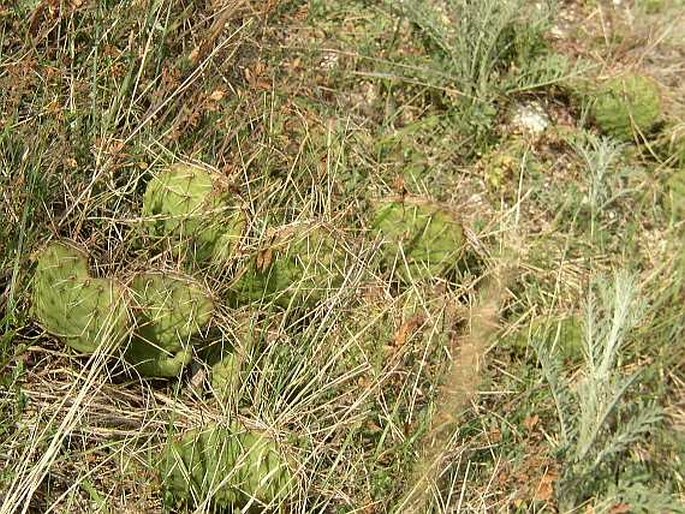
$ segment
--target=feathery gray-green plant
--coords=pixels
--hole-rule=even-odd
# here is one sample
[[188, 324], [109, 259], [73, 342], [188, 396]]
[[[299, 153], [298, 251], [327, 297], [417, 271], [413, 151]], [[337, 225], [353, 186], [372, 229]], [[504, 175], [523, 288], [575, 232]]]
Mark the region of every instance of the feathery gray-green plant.
[[590, 232], [593, 237], [595, 233], [597, 221], [608, 202], [613, 199], [611, 188], [612, 182], [610, 172], [614, 171], [622, 149], [622, 145], [614, 140], [603, 137], [598, 137], [590, 133], [585, 133], [581, 141], [577, 142], [574, 146], [575, 151], [582, 159], [586, 167], [588, 186], [588, 199], [591, 223]]
[[[641, 370], [626, 375], [621, 368], [622, 351], [629, 333], [638, 326], [645, 311], [645, 304], [641, 299], [635, 277], [620, 271], [615, 276], [613, 283], [601, 278], [590, 288], [585, 304], [583, 355], [583, 364], [577, 376], [572, 377], [564, 368], [557, 341], [550, 346], [533, 339], [544, 377], [550, 387], [556, 406], [560, 423], [558, 449], [565, 463], [564, 472], [557, 485], [557, 497], [562, 512], [572, 510], [586, 501], [603, 502], [615, 482], [615, 463], [625, 459], [625, 453], [633, 445], [643, 440], [662, 420], [661, 408], [652, 400], [633, 400], [627, 393], [636, 382]], [[640, 506], [632, 505], [639, 512]]]

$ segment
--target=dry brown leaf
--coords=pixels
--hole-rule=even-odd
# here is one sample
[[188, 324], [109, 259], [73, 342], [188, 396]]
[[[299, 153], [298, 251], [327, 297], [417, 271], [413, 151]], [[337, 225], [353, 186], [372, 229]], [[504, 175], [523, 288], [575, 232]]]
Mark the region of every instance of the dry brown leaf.
[[529, 432], [533, 431], [533, 430], [537, 425], [539, 423], [540, 419], [538, 415], [534, 415], [532, 416], [528, 416], [524, 421], [524, 425]]
[[414, 335], [423, 322], [423, 318], [417, 314], [411, 318], [401, 325], [394, 337], [393, 344], [394, 348], [400, 348], [405, 345], [408, 339], [413, 335]]
[[612, 506], [609, 510], [610, 514], [628, 514], [633, 511], [632, 510], [631, 506], [628, 504], [624, 503], [620, 503]]
[[549, 471], [541, 478], [534, 496], [534, 500], [544, 502], [551, 502], [554, 498], [554, 483], [558, 480], [558, 476], [554, 471]]
[[273, 250], [270, 248], [268, 248], [260, 252], [259, 252], [256, 258], [256, 268], [259, 272], [263, 272], [270, 266], [273, 261]]
[[226, 94], [224, 90], [220, 89], [216, 89], [216, 90], [212, 92], [209, 96], [209, 100], [216, 102], [220, 101], [224, 98]]

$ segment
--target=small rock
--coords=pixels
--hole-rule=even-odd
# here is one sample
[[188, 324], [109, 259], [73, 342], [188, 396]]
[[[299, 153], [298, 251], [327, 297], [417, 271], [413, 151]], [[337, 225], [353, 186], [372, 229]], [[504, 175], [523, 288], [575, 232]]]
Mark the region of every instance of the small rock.
[[528, 102], [515, 105], [512, 110], [511, 121], [512, 125], [521, 131], [537, 135], [545, 131], [550, 124], [550, 120], [549, 116], [539, 102]]

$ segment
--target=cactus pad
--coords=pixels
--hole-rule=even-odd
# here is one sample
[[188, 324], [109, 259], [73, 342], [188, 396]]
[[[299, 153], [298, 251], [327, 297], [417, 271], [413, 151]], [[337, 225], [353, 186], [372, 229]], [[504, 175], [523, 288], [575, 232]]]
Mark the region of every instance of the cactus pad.
[[143, 202], [143, 214], [147, 221], [147, 227], [154, 236], [171, 237], [176, 249], [184, 249], [197, 261], [212, 260], [222, 262], [228, 259], [239, 242], [246, 225], [244, 214], [230, 205], [227, 187], [218, 175], [196, 166], [178, 165], [170, 168], [157, 175], [148, 183]]
[[524, 326], [520, 331], [514, 333], [503, 341], [503, 345], [508, 345], [514, 350], [523, 354], [530, 349], [531, 341], [543, 342], [548, 346], [555, 349], [565, 360], [576, 362], [582, 361], [583, 353], [584, 328], [578, 317], [573, 314], [560, 319], [552, 321], [545, 319], [534, 319], [528, 326]]
[[376, 210], [372, 225], [373, 229], [385, 242], [382, 254], [384, 266], [394, 271], [404, 282], [431, 277], [442, 276], [454, 269], [463, 250], [464, 244], [463, 228], [449, 212], [439, 207], [427, 204], [392, 201], [380, 205]]
[[178, 375], [191, 358], [190, 343], [191, 337], [208, 323], [212, 315], [214, 306], [210, 296], [196, 282], [184, 277], [150, 273], [136, 276], [130, 284], [137, 307], [137, 329], [125, 356], [142, 375], [150, 376], [171, 377]]
[[241, 368], [241, 362], [239, 357], [235, 352], [231, 352], [218, 362], [212, 366], [211, 385], [216, 396], [221, 400], [229, 397], [232, 391], [238, 390]]
[[647, 77], [639, 75], [628, 75], [628, 76], [616, 78], [604, 84], [597, 94], [591, 108], [592, 115], [599, 128], [607, 134], [620, 140], [627, 141], [633, 140], [635, 132], [647, 133], [657, 122], [661, 115], [661, 98], [659, 88], [653, 80]]
[[288, 466], [272, 440], [264, 434], [254, 433], [234, 426], [225, 428], [212, 425], [201, 431], [191, 431], [179, 440], [172, 442], [162, 463], [162, 476], [167, 490], [175, 501], [188, 504], [197, 504], [210, 497], [212, 506], [222, 508], [240, 508], [252, 501], [257, 504], [274, 504], [281, 501], [291, 494], [293, 481]]
[[90, 277], [86, 254], [78, 248], [63, 242], [56, 242], [49, 245], [40, 252], [33, 281], [33, 312], [40, 323], [47, 331], [63, 339], [70, 346], [81, 353], [93, 353], [103, 344], [114, 347], [122, 343], [128, 333], [129, 323], [128, 307], [124, 297], [124, 291], [114, 280]]
[[299, 305], [312, 305], [320, 301], [330, 289], [338, 287], [342, 282], [348, 256], [343, 244], [336, 233], [323, 226], [307, 226], [294, 230], [284, 230], [276, 236], [274, 245], [266, 253], [270, 256], [266, 259], [261, 257], [248, 264], [248, 270], [232, 289], [232, 294], [242, 303], [263, 299], [271, 301], [286, 309], [290, 304]]
[[672, 216], [677, 220], [681, 220], [685, 219], [685, 167], [674, 172], [667, 182], [667, 194], [668, 196], [667, 203]]

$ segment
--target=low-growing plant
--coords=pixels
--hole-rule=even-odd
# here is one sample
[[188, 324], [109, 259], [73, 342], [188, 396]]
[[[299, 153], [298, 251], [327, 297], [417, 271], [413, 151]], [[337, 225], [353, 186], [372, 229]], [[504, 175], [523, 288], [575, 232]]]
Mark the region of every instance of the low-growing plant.
[[588, 188], [588, 201], [591, 238], [595, 236], [607, 206], [614, 199], [614, 187], [617, 182], [617, 168], [622, 149], [624, 145], [604, 136], [596, 136], [590, 133], [583, 133], [573, 145], [574, 149], [581, 158], [585, 167], [585, 172]]
[[137, 324], [133, 337], [125, 353], [126, 359], [133, 364], [137, 372], [146, 376], [173, 377], [178, 375], [192, 358], [191, 337], [207, 325], [213, 313], [214, 305], [210, 295], [197, 283], [188, 277], [156, 273], [144, 273], [134, 277], [130, 285], [134, 300]]
[[382, 253], [384, 266], [394, 275], [409, 283], [428, 278], [445, 277], [455, 270], [465, 245], [463, 228], [452, 213], [442, 207], [420, 199], [406, 199], [383, 202], [376, 208], [371, 228], [383, 241]]
[[148, 182], [143, 201], [143, 213], [145, 225], [150, 234], [171, 246], [172, 251], [190, 259], [192, 263], [212, 261], [221, 264], [230, 258], [240, 242], [246, 227], [245, 215], [228, 192], [228, 184], [221, 176], [202, 167], [180, 164], [164, 170], [155, 176]]
[[466, 0], [453, 0], [446, 3], [441, 12], [429, 4], [414, 1], [402, 3], [401, 11], [418, 29], [432, 58], [440, 59], [440, 70], [451, 72], [457, 87], [469, 102], [490, 102], [509, 87], [531, 89], [537, 85], [549, 85], [564, 74], [565, 68], [547, 69], [545, 77], [527, 74], [531, 66], [540, 65], [547, 53], [547, 48], [543, 37], [548, 24], [549, 9], [543, 2], [533, 8], [520, 0], [470, 2]]
[[634, 444], [644, 441], [661, 422], [662, 414], [660, 407], [650, 399], [629, 399], [630, 387], [635, 386], [641, 370], [626, 376], [621, 370], [621, 356], [628, 335], [641, 321], [645, 308], [633, 277], [623, 272], [617, 274], [613, 282], [598, 280], [590, 291], [585, 308], [583, 347], [584, 363], [577, 379], [564, 371], [564, 363], [558, 348], [536, 339], [532, 340], [555, 403], [560, 424], [558, 439], [558, 453], [565, 464], [563, 474], [557, 484], [556, 493], [560, 509], [565, 512], [571, 511], [590, 501], [600, 506], [609, 496], [618, 502], [636, 487], [641, 487], [650, 494], [643, 497], [642, 504], [631, 503], [631, 512], [649, 512], [650, 498], [662, 497], [660, 492], [648, 490], [631, 475], [627, 452]]
[[560, 358], [568, 362], [579, 362], [583, 355], [583, 328], [578, 316], [570, 315], [554, 321], [536, 320], [504, 342], [519, 353], [525, 351], [529, 346], [529, 342], [532, 338], [553, 348]]
[[75, 245], [62, 241], [56, 241], [49, 244], [38, 253], [36, 268], [32, 284], [33, 313], [41, 325], [50, 333], [64, 340], [69, 346], [82, 353], [93, 354], [100, 348], [111, 350], [123, 343], [130, 330], [130, 318], [124, 288], [113, 279], [92, 277], [89, 271], [87, 254]]
[[345, 238], [339, 233], [323, 225], [315, 224], [305, 224], [297, 227], [287, 227], [277, 230], [268, 246], [260, 251], [247, 265], [242, 275], [232, 287], [229, 295], [235, 303], [268, 302], [287, 308], [291, 306], [312, 306], [321, 300], [329, 291], [334, 290], [342, 284], [349, 259]]
[[295, 480], [287, 461], [275, 442], [267, 434], [244, 429], [235, 424], [226, 427], [213, 425], [188, 432], [170, 444], [160, 465], [163, 480], [171, 503], [181, 503], [202, 509], [241, 509], [273, 507], [286, 500], [295, 491]]
[[606, 134], [623, 141], [631, 141], [637, 138], [642, 139], [646, 137], [662, 116], [661, 94], [657, 84], [648, 76], [634, 74], [612, 78], [590, 95], [591, 109], [591, 114], [600, 129]]
[[234, 352], [229, 352], [219, 361], [212, 366], [211, 373], [211, 384], [214, 394], [220, 401], [230, 396], [232, 392], [239, 390], [241, 375], [241, 358]]

